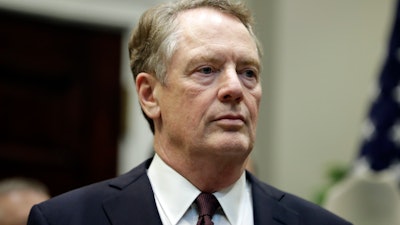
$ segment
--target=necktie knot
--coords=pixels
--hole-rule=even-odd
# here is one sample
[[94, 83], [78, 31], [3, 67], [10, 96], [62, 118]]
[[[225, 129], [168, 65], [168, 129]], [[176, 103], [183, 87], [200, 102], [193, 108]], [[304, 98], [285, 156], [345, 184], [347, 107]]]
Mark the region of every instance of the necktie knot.
[[214, 195], [209, 193], [202, 193], [196, 198], [195, 202], [198, 208], [199, 212], [199, 219], [197, 225], [213, 225], [213, 223], [211, 220], [216, 211], [219, 206], [219, 202], [218, 201]]

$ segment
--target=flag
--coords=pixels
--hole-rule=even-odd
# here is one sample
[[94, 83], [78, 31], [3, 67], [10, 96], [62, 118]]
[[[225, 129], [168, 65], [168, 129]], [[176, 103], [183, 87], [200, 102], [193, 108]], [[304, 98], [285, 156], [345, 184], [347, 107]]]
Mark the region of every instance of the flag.
[[380, 73], [377, 86], [378, 91], [376, 97], [370, 107], [368, 115], [368, 120], [366, 124], [358, 158], [366, 161], [371, 170], [379, 172], [386, 169], [400, 162], [400, 1], [398, 1], [396, 10], [394, 16], [394, 20], [392, 32], [387, 47], [387, 54]]
[[398, 0], [395, 10], [393, 28], [389, 37], [387, 48], [387, 53], [385, 58], [378, 78], [376, 95], [372, 102], [368, 112], [368, 118], [364, 131], [363, 139], [360, 145], [360, 150], [356, 161], [351, 171], [338, 183], [333, 186], [328, 192], [324, 203], [324, 207], [348, 220], [354, 224], [371, 225], [383, 224], [386, 225], [400, 225], [400, 192], [399, 188], [400, 176], [400, 64], [400, 0]]

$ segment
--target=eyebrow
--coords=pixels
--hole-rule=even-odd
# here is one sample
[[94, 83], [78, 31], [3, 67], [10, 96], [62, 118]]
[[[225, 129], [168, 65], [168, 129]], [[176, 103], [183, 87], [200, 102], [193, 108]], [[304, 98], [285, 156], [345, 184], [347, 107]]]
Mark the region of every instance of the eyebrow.
[[243, 59], [240, 59], [238, 65], [242, 66], [243, 65], [250, 65], [255, 66], [258, 71], [261, 72], [261, 68], [262, 70], [261, 64], [259, 59], [256, 59], [252, 57], [247, 57]]
[[197, 55], [191, 58], [188, 62], [185, 68], [186, 73], [191, 72], [194, 68], [192, 67], [199, 66], [196, 64], [199, 64], [203, 62], [206, 62], [212, 64], [216, 64], [218, 65], [223, 63], [221, 62], [225, 61], [220, 57], [218, 57], [214, 54], [203, 54], [201, 55]]
[[[212, 64], [222, 64], [222, 62], [226, 60], [222, 57], [218, 57], [218, 54], [201, 54], [203, 55], [198, 55], [194, 57], [188, 61], [187, 68], [190, 68], [194, 64], [202, 62], [208, 62]], [[240, 66], [248, 65], [255, 66], [259, 71], [261, 70], [261, 66], [260, 61], [258, 58], [250, 57], [242, 57], [237, 60], [237, 65]]]
[[218, 64], [225, 60], [223, 60], [221, 57], [216, 56], [216, 54], [201, 54], [203, 55], [198, 55], [189, 60], [188, 64], [192, 64], [200, 62], [209, 62], [214, 64]]

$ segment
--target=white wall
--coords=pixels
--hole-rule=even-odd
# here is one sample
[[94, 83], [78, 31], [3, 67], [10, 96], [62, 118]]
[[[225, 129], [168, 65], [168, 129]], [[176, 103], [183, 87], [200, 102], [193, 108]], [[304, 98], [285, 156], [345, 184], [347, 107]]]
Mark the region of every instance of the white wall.
[[249, 2], [255, 10], [258, 23], [257, 27], [262, 36], [262, 40], [266, 45], [265, 50], [267, 59], [265, 59], [264, 98], [259, 126], [258, 140], [255, 152], [255, 159], [258, 166], [260, 178], [286, 190], [311, 200], [315, 193], [326, 181], [326, 172], [330, 165], [340, 163], [349, 165], [358, 152], [361, 126], [369, 105], [369, 98], [383, 58], [394, 1], [356, 0], [282, 0], [264, 1], [254, 0]]
[[[257, 31], [263, 43], [265, 52], [264, 62], [263, 95], [256, 148], [253, 154], [258, 168], [258, 175], [261, 179], [286, 190], [311, 200], [314, 192], [324, 183], [325, 173], [329, 165], [336, 162], [348, 164], [357, 155], [361, 125], [368, 106], [368, 99], [382, 61], [394, 0], [246, 0], [256, 13]], [[164, 0], [122, 0], [118, 1], [106, 0], [101, 1], [79, 0], [0, 0], [0, 7], [22, 10], [64, 18], [125, 27], [129, 30], [145, 7]], [[128, 132], [120, 138], [119, 173], [125, 172], [136, 165], [150, 154], [151, 142], [151, 134], [141, 114], [136, 98], [126, 56], [126, 49], [124, 44], [122, 84], [124, 89], [131, 97], [128, 101]], [[126, 32], [125, 39], [129, 38]]]

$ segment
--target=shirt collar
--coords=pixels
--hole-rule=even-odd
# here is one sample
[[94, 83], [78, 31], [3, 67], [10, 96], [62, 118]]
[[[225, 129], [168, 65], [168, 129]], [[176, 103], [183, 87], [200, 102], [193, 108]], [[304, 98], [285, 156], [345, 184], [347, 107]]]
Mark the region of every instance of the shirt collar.
[[239, 224], [239, 216], [242, 211], [240, 207], [244, 206], [246, 195], [248, 190], [248, 186], [247, 186], [245, 173], [244, 171], [239, 180], [229, 187], [217, 192], [213, 193], [218, 200], [226, 216], [231, 223], [232, 224]]
[[172, 224], [176, 224], [192, 204], [194, 200], [201, 192], [187, 180], [182, 176], [170, 167], [156, 154], [148, 170], [148, 175], [151, 182], [152, 186], [155, 196], [159, 201], [160, 205], [168, 219]]
[[[183, 216], [192, 204], [201, 191], [199, 190], [185, 178], [169, 166], [156, 154], [148, 170], [148, 175], [155, 195], [169, 220], [175, 225]], [[248, 188], [244, 171], [239, 180], [229, 187], [217, 192], [213, 193], [218, 200], [226, 216], [231, 224], [238, 224], [241, 209], [240, 206], [244, 205], [245, 199], [248, 189]]]

